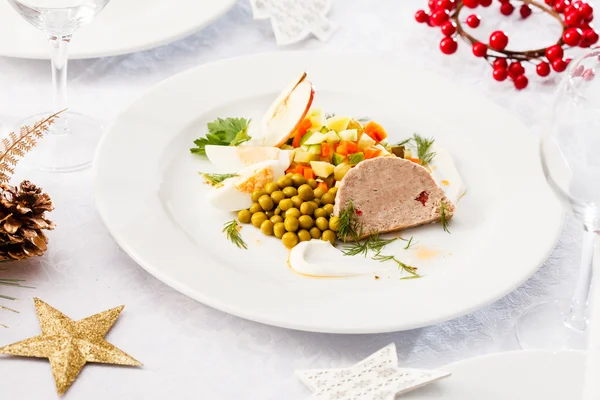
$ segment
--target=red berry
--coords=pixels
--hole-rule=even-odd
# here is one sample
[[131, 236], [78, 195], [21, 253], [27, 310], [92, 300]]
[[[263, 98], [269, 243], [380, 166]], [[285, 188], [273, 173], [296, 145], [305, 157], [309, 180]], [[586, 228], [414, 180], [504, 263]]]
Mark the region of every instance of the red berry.
[[516, 61], [511, 63], [508, 69], [508, 74], [512, 79], [516, 79], [519, 76], [523, 75], [525, 72], [524, 68], [521, 64], [520, 62]]
[[456, 25], [453, 21], [447, 21], [441, 26], [441, 30], [444, 35], [444, 36], [449, 37], [455, 34], [457, 30]]
[[593, 17], [593, 8], [590, 4], [586, 3], [583, 3], [579, 8], [580, 15], [586, 20], [589, 18]]
[[436, 10], [437, 8], [437, 1], [435, 0], [428, 0], [428, 5], [431, 11], [432, 10]]
[[453, 10], [455, 7], [455, 0], [437, 0], [437, 8], [440, 8], [449, 10]]
[[423, 10], [418, 10], [415, 14], [415, 20], [419, 23], [425, 23], [429, 21], [429, 15]]
[[469, 15], [466, 20], [467, 25], [472, 28], [477, 28], [480, 24], [481, 20], [479, 16], [475, 14], [471, 14], [473, 15]]
[[552, 62], [552, 61], [563, 58], [564, 52], [561, 46], [557, 45], [554, 45], [547, 48], [545, 54], [547, 59]]
[[559, 72], [564, 72], [567, 67], [567, 62], [561, 58], [560, 58], [552, 61], [552, 67], [554, 71]]
[[552, 7], [554, 5], [555, 1], [556, 0], [545, 0], [545, 3], [550, 6]]
[[563, 13], [565, 9], [570, 3], [570, 1], [568, 0], [557, 0], [554, 5], [554, 9], [559, 13]]
[[516, 89], [521, 90], [527, 87], [528, 83], [528, 78], [524, 75], [520, 75], [514, 80], [514, 84]]
[[550, 65], [546, 62], [542, 62], [536, 66], [536, 71], [539, 76], [544, 77], [548, 76], [549, 75], [551, 71], [550, 69]]
[[595, 73], [593, 69], [588, 69], [583, 72], [582, 77], [583, 79], [588, 81], [593, 79], [595, 75]]
[[574, 77], [578, 77], [583, 75], [585, 68], [583, 65], [579, 65], [578, 67], [573, 70], [572, 75]]
[[499, 68], [503, 69], [507, 69], [509, 67], [505, 58], [497, 58], [493, 63], [493, 65], [494, 69]]
[[589, 23], [585, 22], [587, 23], [583, 23], [580, 27], [581, 30], [583, 31], [589, 29], [593, 29], [593, 24]]
[[593, 21], [594, 17], [592, 14], [590, 17], [584, 19], [585, 22], [589, 23]]
[[583, 20], [578, 11], [574, 10], [567, 14], [564, 15], [566, 15], [564, 20], [566, 25], [570, 27], [576, 27], [583, 23]]
[[490, 36], [490, 41], [489, 39], [490, 45], [491, 47], [497, 50], [504, 50], [506, 47], [508, 43], [508, 38], [506, 34], [502, 31], [494, 31]]
[[508, 74], [507, 70], [504, 68], [494, 68], [493, 71], [493, 78], [497, 81], [503, 81], [507, 78]]
[[532, 13], [532, 10], [530, 6], [526, 4], [523, 4], [520, 9], [520, 13], [522, 18], [525, 19], [529, 17]]
[[576, 28], [569, 28], [564, 32], [563, 36], [563, 40], [567, 45], [572, 46], [577, 46], [580, 44], [582, 37], [582, 33], [580, 29]]
[[487, 45], [486, 45], [482, 43], [478, 42], [473, 44], [472, 49], [473, 54], [477, 57], [485, 57], [487, 54], [487, 49], [488, 51]]
[[511, 3], [505, 3], [500, 6], [500, 11], [503, 15], [507, 16], [511, 15], [514, 11], [515, 8], [514, 7]]
[[444, 54], [449, 55], [455, 53], [457, 49], [458, 44], [456, 40], [454, 38], [446, 37], [441, 40], [440, 45], [440, 49]]
[[463, 5], [469, 8], [477, 8], [479, 4], [479, 1], [477, 0], [463, 0]]
[[599, 39], [599, 36], [597, 32], [592, 29], [586, 29], [583, 33], [584, 40], [591, 45], [597, 43]]
[[445, 9], [437, 9], [432, 13], [431, 17], [432, 23], [436, 26], [440, 26], [447, 21], [448, 21], [449, 17], [449, 11]]
[[483, 7], [488, 7], [492, 4], [492, 0], [479, 0], [480, 5]]

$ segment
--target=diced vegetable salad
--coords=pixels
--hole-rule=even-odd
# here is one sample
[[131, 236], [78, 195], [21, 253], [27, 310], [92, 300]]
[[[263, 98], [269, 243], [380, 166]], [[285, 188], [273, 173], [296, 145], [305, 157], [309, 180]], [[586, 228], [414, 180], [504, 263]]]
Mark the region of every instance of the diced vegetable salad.
[[281, 148], [294, 150], [293, 162], [286, 172], [298, 173], [303, 175], [306, 179], [316, 179], [323, 184], [324, 189], [334, 187], [337, 182], [341, 181], [348, 171], [363, 160], [379, 157], [394, 156], [405, 157], [405, 151], [404, 146], [390, 146], [387, 142], [387, 134], [384, 128], [374, 121], [365, 121], [361, 122], [348, 116], [335, 116], [325, 119], [321, 110], [313, 108], [298, 126], [295, 133]]

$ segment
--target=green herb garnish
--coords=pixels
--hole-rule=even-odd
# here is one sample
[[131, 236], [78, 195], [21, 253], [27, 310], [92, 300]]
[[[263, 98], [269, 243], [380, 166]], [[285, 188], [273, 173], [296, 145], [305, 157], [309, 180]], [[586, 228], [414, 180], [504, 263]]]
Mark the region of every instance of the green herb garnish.
[[333, 113], [326, 113], [325, 115], [325, 119], [328, 119], [333, 117], [337, 114]]
[[362, 118], [358, 118], [357, 121], [361, 123], [369, 122], [372, 120], [368, 117], [360, 117]]
[[420, 135], [416, 133], [410, 138], [396, 144], [395, 146], [403, 146], [412, 143], [415, 148], [416, 148], [417, 156], [422, 166], [427, 166], [435, 157], [436, 153], [431, 151], [431, 148], [436, 139], [430, 138], [425, 138]]
[[378, 234], [371, 234], [366, 240], [362, 241], [357, 241], [349, 245], [344, 246], [342, 250], [344, 255], [351, 256], [362, 254], [366, 257], [369, 250], [378, 253], [387, 245], [393, 242], [399, 238], [385, 239], [381, 239]]
[[450, 233], [449, 229], [448, 228], [448, 221], [446, 217], [446, 207], [444, 202], [442, 201], [440, 201], [440, 212], [441, 224], [445, 232]]
[[224, 226], [222, 231], [226, 233], [227, 239], [240, 248], [247, 249], [247, 245], [242, 238], [239, 232], [240, 227], [237, 221], [238, 220], [234, 220], [227, 222]]
[[[415, 238], [411, 236], [410, 239], [409, 239], [407, 244], [404, 248], [404, 250], [406, 250], [410, 249], [410, 247], [416, 244], [416, 243], [417, 242], [413, 243], [413, 238]], [[405, 239], [402, 240], [406, 241]]]
[[358, 220], [358, 216], [355, 208], [352, 201], [350, 200], [344, 209], [340, 213], [339, 218], [339, 222], [338, 237], [346, 243], [348, 239], [357, 242], [360, 240], [363, 235], [363, 231], [362, 224]]
[[207, 181], [209, 183], [213, 185], [217, 185], [227, 179], [238, 176], [238, 174], [222, 174], [208, 173], [204, 173], [200, 172], [200, 173]]
[[207, 124], [209, 133], [205, 137], [201, 137], [194, 141], [194, 143], [197, 147], [189, 149], [194, 154], [206, 155], [205, 148], [206, 145], [236, 146], [251, 139], [247, 132], [250, 121], [243, 118], [228, 118], [224, 119], [218, 118], [218, 119]]
[[394, 256], [383, 255], [378, 253], [372, 257], [372, 259], [381, 262], [392, 261], [396, 263], [398, 267], [404, 271], [408, 272], [412, 276], [409, 278], [420, 278], [421, 276], [416, 272], [417, 268], [408, 265], [400, 261]]

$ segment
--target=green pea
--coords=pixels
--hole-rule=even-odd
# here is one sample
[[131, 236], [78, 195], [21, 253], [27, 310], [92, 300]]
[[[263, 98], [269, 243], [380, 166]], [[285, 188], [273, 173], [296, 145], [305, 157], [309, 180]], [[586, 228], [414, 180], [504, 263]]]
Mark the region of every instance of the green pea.
[[327, 219], [323, 217], [320, 217], [316, 219], [315, 223], [317, 228], [318, 228], [322, 231], [328, 230], [329, 224]]
[[314, 239], [320, 239], [322, 234], [320, 229], [316, 227], [312, 227], [314, 228], [311, 228], [309, 232], [310, 232], [311, 236]]
[[274, 203], [275, 204], [279, 204], [284, 198], [285, 200], [285, 196], [282, 191], [279, 190], [272, 193], [271, 194], [271, 198]]
[[284, 223], [286, 231], [290, 232], [294, 232], [298, 230], [299, 224], [298, 218], [294, 217], [286, 216]]
[[307, 182], [307, 183], [313, 190], [317, 188], [318, 184], [316, 180], [314, 179], [309, 179]]
[[315, 210], [320, 207], [319, 206], [315, 200], [310, 200], [312, 201], [307, 202], [312, 205], [313, 209], [314, 210]]
[[258, 212], [254, 214], [253, 214], [251, 218], [251, 224], [259, 229], [263, 221], [267, 220], [267, 217], [264, 212]]
[[313, 201], [315, 204], [317, 208], [321, 206], [322, 205], [322, 201], [319, 199], [315, 198]]
[[279, 222], [283, 222], [283, 218], [279, 215], [275, 215], [271, 217], [270, 216], [270, 221], [274, 224], [278, 223]]
[[299, 208], [303, 202], [303, 200], [298, 196], [293, 196], [291, 199], [294, 205], [294, 207]]
[[308, 241], [312, 239], [311, 234], [306, 230], [302, 229], [297, 232], [298, 239], [299, 237], [300, 242]]
[[339, 229], [340, 224], [340, 220], [339, 217], [333, 216], [331, 216], [329, 222], [329, 229], [332, 231], [337, 232]]
[[256, 203], [253, 203], [249, 210], [251, 214], [254, 214], [258, 212], [262, 211], [262, 208], [258, 202], [254, 202]]
[[327, 230], [323, 231], [321, 238], [324, 241], [328, 241], [333, 245], [334, 245], [337, 237], [336, 236], [335, 232], [334, 232], [330, 230]]
[[290, 178], [294, 175], [293, 174], [292, 172], [287, 172], [289, 173], [286, 173], [285, 177], [288, 178], [292, 179]]
[[263, 221], [260, 227], [261, 230], [263, 234], [271, 236], [274, 232], [274, 224], [270, 220], [266, 220], [264, 221]]
[[323, 207], [327, 214], [327, 216], [331, 216], [329, 215], [333, 214], [333, 210], [334, 208], [332, 204], [325, 204]]
[[259, 198], [258, 202], [263, 210], [266, 211], [272, 210], [274, 206], [273, 201], [269, 195], [265, 194]]
[[324, 218], [328, 215], [326, 211], [322, 208], [317, 208], [314, 212], [314, 216], [315, 218], [319, 218], [323, 217]]
[[275, 237], [281, 239], [282, 237], [286, 232], [285, 227], [283, 222], [277, 222], [276, 224], [275, 222], [273, 229]]
[[242, 223], [246, 224], [250, 223], [251, 217], [252, 215], [250, 211], [246, 209], [247, 210], [240, 210], [238, 213], [238, 220]]
[[302, 215], [312, 215], [315, 209], [312, 203], [310, 202], [304, 202], [300, 207], [300, 211]]
[[305, 201], [309, 201], [313, 199], [314, 198], [314, 194], [313, 189], [307, 184], [303, 184], [305, 185], [301, 185], [298, 189], [298, 195], [301, 199]]
[[277, 183], [275, 182], [270, 182], [265, 185], [265, 191], [270, 195], [274, 192], [279, 190], [280, 189]]
[[307, 183], [307, 181], [305, 177], [301, 174], [294, 174], [291, 178], [292, 181], [295, 187], [298, 187], [302, 185]]
[[259, 198], [263, 195], [268, 194], [263, 190], [258, 190], [253, 192], [251, 197], [253, 202], [257, 202]]
[[320, 199], [325, 193], [325, 190], [322, 188], [317, 188], [315, 189], [314, 190], [314, 198]]
[[298, 237], [295, 233], [291, 232], [286, 232], [282, 237], [282, 241], [285, 246], [289, 249], [290, 249], [297, 245], [299, 241]]
[[286, 211], [294, 206], [294, 205], [291, 199], [284, 199], [279, 203], [279, 207], [282, 211]]
[[283, 176], [285, 177], [280, 177], [277, 181], [278, 186], [282, 189], [286, 187], [292, 186], [292, 182], [291, 177]]
[[287, 209], [285, 217], [292, 217], [299, 218], [301, 214], [299, 210], [298, 209], [294, 207], [294, 208]]
[[269, 219], [275, 215], [273, 210], [268, 210], [270, 211], [265, 211], [265, 214]]
[[282, 211], [280, 207], [276, 207], [276, 209], [274, 211], [274, 215], [279, 215], [283, 212]]
[[329, 189], [328, 192], [329, 193], [333, 194], [335, 196], [337, 193], [338, 189], [337, 187], [333, 187]]
[[314, 225], [314, 220], [308, 215], [303, 215], [298, 218], [298, 219], [300, 227], [307, 230], [313, 227]]
[[335, 200], [335, 195], [330, 193], [326, 193], [321, 197], [321, 201], [325, 204], [334, 204]]
[[289, 187], [284, 187], [282, 191], [287, 198], [292, 198], [292, 197], [297, 195], [297, 189], [291, 186], [287, 186]]

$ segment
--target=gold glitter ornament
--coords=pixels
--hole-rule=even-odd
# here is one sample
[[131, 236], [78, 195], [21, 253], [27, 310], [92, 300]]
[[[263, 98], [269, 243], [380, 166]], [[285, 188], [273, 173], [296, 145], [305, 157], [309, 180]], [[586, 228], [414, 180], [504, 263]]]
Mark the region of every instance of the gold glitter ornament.
[[76, 379], [85, 364], [89, 362], [135, 366], [141, 366], [142, 364], [130, 356], [106, 341], [104, 337], [116, 321], [124, 306], [117, 307], [78, 321], [74, 321], [38, 298], [33, 298], [43, 334], [0, 348], [0, 354], [5, 354], [29, 357], [48, 358], [52, 369], [58, 394], [63, 395]]

